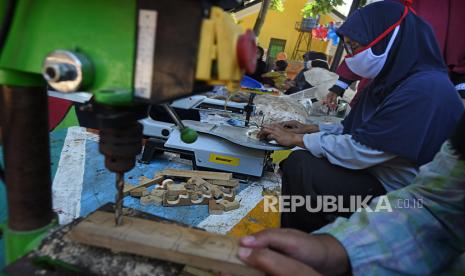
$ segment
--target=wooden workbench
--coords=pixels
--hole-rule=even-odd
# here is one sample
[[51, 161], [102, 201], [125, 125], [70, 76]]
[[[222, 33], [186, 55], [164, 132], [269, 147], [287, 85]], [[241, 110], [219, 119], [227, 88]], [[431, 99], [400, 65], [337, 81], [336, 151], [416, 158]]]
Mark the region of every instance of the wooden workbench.
[[[51, 133], [51, 148], [53, 184], [53, 194], [54, 210], [59, 216], [60, 224], [66, 224], [78, 217], [86, 216], [108, 202], [113, 202], [115, 196], [114, 175], [105, 168], [103, 157], [98, 151], [98, 136], [79, 127], [74, 127]], [[241, 204], [240, 208], [221, 215], [208, 215], [208, 206], [191, 206], [169, 207], [147, 206], [141, 205], [138, 199], [129, 197], [124, 198], [124, 205], [144, 212], [216, 233], [243, 236], [266, 228], [279, 226], [279, 218], [277, 214], [263, 212], [263, 201], [262, 193], [263, 187], [274, 187], [280, 185], [279, 177], [273, 174], [268, 174], [258, 182], [241, 183], [238, 191], [237, 198]], [[126, 182], [136, 184], [140, 176], [152, 177], [155, 172], [168, 168], [183, 169], [191, 169], [190, 162], [180, 159], [173, 155], [166, 155], [162, 158], [155, 160], [150, 164], [137, 163], [136, 167], [126, 174]], [[0, 240], [0, 253], [3, 251]], [[0, 200], [5, 196], [0, 193]]]

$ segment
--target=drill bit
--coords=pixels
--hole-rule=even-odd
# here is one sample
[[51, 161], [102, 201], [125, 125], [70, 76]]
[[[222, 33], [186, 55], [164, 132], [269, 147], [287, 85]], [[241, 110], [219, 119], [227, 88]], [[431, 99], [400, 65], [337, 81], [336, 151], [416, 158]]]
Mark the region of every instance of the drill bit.
[[122, 221], [122, 211], [123, 199], [124, 179], [124, 173], [116, 173], [116, 189], [117, 191], [115, 199], [115, 224], [116, 226], [121, 225]]

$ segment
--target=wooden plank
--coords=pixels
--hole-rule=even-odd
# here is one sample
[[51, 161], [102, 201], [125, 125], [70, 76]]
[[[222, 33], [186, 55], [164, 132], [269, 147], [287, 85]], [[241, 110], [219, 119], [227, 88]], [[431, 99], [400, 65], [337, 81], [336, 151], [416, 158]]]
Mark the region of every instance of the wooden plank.
[[78, 224], [70, 232], [70, 238], [74, 241], [94, 246], [106, 248], [118, 252], [125, 252], [189, 265], [210, 270], [233, 273], [239, 275], [264, 275], [257, 270], [248, 266], [238, 259], [237, 254], [239, 246], [237, 238], [216, 234], [172, 224], [150, 221], [138, 218], [124, 216], [122, 226], [114, 227], [114, 214], [100, 211], [96, 211]]
[[183, 270], [180, 275], [181, 276], [217, 276], [216, 274], [209, 271], [203, 270], [195, 267], [189, 266], [185, 266]]
[[124, 196], [125, 196], [129, 195], [132, 190], [140, 188], [146, 188], [151, 186], [155, 184], [159, 184], [164, 180], [164, 176], [162, 175], [154, 175], [156, 176], [152, 179], [147, 178], [143, 178], [140, 184], [139, 185], [135, 185], [125, 184], [123, 191]]
[[207, 179], [205, 180], [214, 185], [227, 187], [236, 188], [239, 184], [239, 180], [235, 179], [227, 180], [221, 180]]
[[171, 169], [167, 169], [158, 173], [158, 174], [166, 176], [180, 177], [187, 178], [198, 177], [203, 179], [222, 180], [231, 180], [232, 178], [232, 173], [215, 172], [207, 171], [184, 170]]

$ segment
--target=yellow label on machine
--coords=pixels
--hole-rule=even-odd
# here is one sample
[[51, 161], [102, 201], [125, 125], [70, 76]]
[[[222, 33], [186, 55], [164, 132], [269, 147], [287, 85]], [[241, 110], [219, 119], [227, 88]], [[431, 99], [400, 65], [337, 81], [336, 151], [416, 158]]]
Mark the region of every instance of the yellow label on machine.
[[235, 166], [239, 166], [240, 162], [240, 160], [239, 158], [221, 155], [214, 154], [210, 154], [209, 162], [225, 165]]

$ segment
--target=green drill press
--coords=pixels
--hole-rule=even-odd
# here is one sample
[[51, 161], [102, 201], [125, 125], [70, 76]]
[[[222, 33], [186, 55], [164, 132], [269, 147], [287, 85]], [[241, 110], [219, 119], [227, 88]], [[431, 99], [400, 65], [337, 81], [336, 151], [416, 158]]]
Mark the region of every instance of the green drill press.
[[[234, 0], [68, 0], [0, 0], [0, 82], [2, 89], [0, 100], [0, 125], [2, 129], [5, 172], [4, 178], [7, 188], [8, 220], [3, 231], [6, 244], [6, 259], [9, 264], [37, 246], [44, 234], [57, 223], [52, 209], [49, 143], [47, 123], [47, 89], [67, 94], [82, 91], [93, 93], [94, 97], [83, 109], [92, 114], [98, 122], [100, 133], [100, 151], [105, 157], [105, 165], [110, 171], [115, 172], [118, 191], [115, 216], [118, 225], [122, 202], [123, 174], [134, 167], [135, 156], [141, 152], [142, 128], [138, 121], [147, 116], [147, 107], [152, 104], [162, 104], [181, 97], [204, 91], [212, 85], [224, 85], [231, 90], [237, 89], [244, 72], [254, 72], [256, 55], [255, 37], [252, 33], [242, 31], [221, 8], [232, 8], [242, 2]], [[183, 141], [192, 143], [196, 138], [196, 133], [180, 124]], [[175, 113], [166, 105], [169, 113], [176, 118]]]

